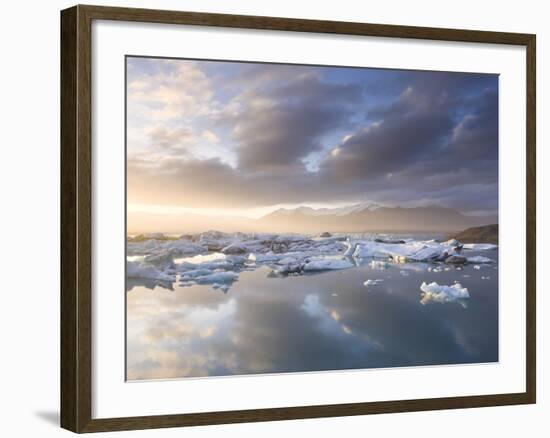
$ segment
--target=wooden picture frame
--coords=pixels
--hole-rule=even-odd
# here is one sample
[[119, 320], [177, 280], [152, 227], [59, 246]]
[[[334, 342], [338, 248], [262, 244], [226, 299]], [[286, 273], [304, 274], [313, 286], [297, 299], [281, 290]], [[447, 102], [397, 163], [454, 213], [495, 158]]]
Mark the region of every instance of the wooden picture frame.
[[[536, 35], [526, 34], [310, 20], [282, 18], [89, 6], [80, 5], [61, 11], [61, 427], [76, 432], [91, 432], [296, 419], [507, 405], [536, 403], [536, 272], [535, 223], [536, 212], [535, 137], [536, 80], [535, 75]], [[92, 112], [91, 70], [92, 66], [91, 27], [93, 20], [106, 20], [303, 32], [498, 44], [524, 46], [526, 50], [526, 89], [527, 207], [526, 216], [527, 220], [526, 349], [526, 391], [521, 393], [325, 405], [168, 415], [92, 419], [92, 231], [92, 157], [91, 152]]]

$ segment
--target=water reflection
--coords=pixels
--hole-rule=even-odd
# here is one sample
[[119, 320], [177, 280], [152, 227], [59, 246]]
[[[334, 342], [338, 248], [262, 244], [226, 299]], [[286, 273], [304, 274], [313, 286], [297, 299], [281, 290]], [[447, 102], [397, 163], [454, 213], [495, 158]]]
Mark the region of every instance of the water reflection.
[[[438, 272], [428, 272], [424, 264], [392, 265], [382, 270], [367, 263], [347, 270], [283, 278], [267, 278], [268, 268], [241, 272], [238, 280], [226, 295], [208, 285], [176, 286], [171, 290], [164, 285], [130, 282], [127, 297], [127, 376], [130, 380], [264, 373], [292, 372], [498, 361], [498, 277], [492, 267], [485, 266], [478, 270], [468, 267]], [[471, 292], [468, 309], [454, 303], [437, 303], [423, 307], [420, 286], [423, 281], [451, 285], [457, 280]], [[362, 285], [369, 278], [384, 279], [373, 288]]]

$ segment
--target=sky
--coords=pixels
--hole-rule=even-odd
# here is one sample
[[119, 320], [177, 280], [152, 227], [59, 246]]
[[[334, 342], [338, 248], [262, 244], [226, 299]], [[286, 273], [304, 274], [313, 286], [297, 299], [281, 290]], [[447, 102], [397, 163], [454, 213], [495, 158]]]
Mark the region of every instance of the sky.
[[127, 57], [127, 192], [128, 212], [163, 214], [190, 212], [211, 215], [258, 217], [280, 207], [337, 207], [362, 202], [371, 202], [389, 206], [437, 205], [454, 208], [467, 214], [495, 214], [498, 208], [498, 75], [482, 74], [191, 60]]

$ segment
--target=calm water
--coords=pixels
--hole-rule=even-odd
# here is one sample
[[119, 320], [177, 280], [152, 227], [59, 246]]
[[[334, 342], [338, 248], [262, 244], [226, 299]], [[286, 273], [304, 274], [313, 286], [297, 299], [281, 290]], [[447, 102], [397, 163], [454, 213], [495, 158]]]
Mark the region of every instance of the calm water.
[[[241, 273], [238, 280], [226, 294], [209, 286], [175, 287], [173, 290], [138, 282], [128, 283], [127, 302], [127, 375], [128, 380], [290, 372], [488, 362], [498, 361], [498, 272], [493, 265], [482, 266], [478, 271], [471, 264], [460, 271], [427, 272], [428, 264], [392, 265], [385, 270], [373, 269], [367, 265], [346, 270], [283, 278], [267, 278], [269, 271], [267, 267]], [[456, 280], [468, 288], [471, 298], [463, 303], [421, 303], [420, 285], [423, 281], [451, 285]], [[379, 284], [368, 288], [362, 284], [368, 279], [384, 279]], [[481, 254], [497, 259], [497, 251], [489, 251]]]

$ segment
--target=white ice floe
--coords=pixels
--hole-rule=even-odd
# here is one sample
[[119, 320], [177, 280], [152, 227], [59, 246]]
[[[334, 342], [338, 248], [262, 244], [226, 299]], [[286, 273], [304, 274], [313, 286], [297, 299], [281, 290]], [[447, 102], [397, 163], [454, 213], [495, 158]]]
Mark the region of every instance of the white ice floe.
[[[395, 265], [403, 275], [412, 270], [420, 272], [428, 270], [437, 273], [444, 269], [453, 269], [436, 263], [444, 262], [448, 257], [461, 255], [460, 241], [452, 240], [441, 242], [434, 240], [417, 240], [386, 235], [365, 233], [335, 234], [329, 237], [311, 236], [296, 234], [240, 233], [223, 233], [214, 230], [202, 233], [182, 235], [178, 238], [157, 233], [137, 236], [127, 240], [127, 269], [129, 278], [143, 278], [168, 282], [179, 280], [181, 285], [210, 284], [219, 289], [236, 280], [241, 272], [264, 267], [271, 268], [270, 276], [300, 275], [331, 270], [344, 270], [357, 266], [369, 265], [373, 269], [388, 269]], [[465, 244], [464, 248], [474, 250], [496, 249], [497, 245], [483, 244]], [[489, 257], [474, 255], [468, 258], [469, 263], [489, 263]]]
[[198, 276], [194, 280], [199, 284], [212, 284], [231, 283], [237, 280], [238, 274], [234, 272], [226, 271], [221, 272], [215, 272], [205, 275]]
[[373, 240], [371, 241], [364, 241], [355, 244], [352, 256], [356, 258], [367, 258], [371, 257], [378, 258], [390, 258], [397, 262], [418, 261], [427, 261], [446, 257], [454, 253], [454, 248], [446, 245], [433, 242], [410, 241], [403, 243], [391, 243], [377, 242]]
[[263, 263], [275, 261], [279, 260], [282, 256], [283, 258], [285, 256], [281, 254], [276, 254], [272, 252], [269, 252], [265, 254], [250, 253], [248, 256], [248, 260], [252, 262], [259, 263]]
[[224, 293], [228, 291], [229, 290], [231, 286], [227, 284], [223, 284], [215, 283], [212, 286], [212, 288], [222, 290]]
[[495, 261], [494, 260], [484, 256], [478, 256], [480, 255], [476, 256], [467, 257], [468, 262], [471, 263], [482, 263], [480, 264], [492, 263]]
[[400, 275], [404, 276], [408, 276], [410, 275], [408, 271], [402, 270], [400, 271]]
[[138, 278], [171, 282], [175, 281], [175, 276], [167, 274], [162, 271], [151, 265], [148, 265], [140, 261], [127, 261], [126, 274], [127, 278]]
[[373, 269], [383, 270], [389, 268], [390, 264], [388, 262], [377, 260], [372, 260], [369, 265]]
[[469, 243], [463, 245], [463, 249], [469, 250], [482, 251], [489, 250], [493, 250], [498, 248], [498, 245], [485, 243]]
[[482, 269], [481, 268], [481, 266], [479, 265], [475, 265], [474, 264], [473, 269], [478, 270]]
[[278, 264], [285, 265], [294, 264], [298, 262], [297, 258], [293, 257], [285, 257], [277, 261]]
[[460, 283], [456, 283], [450, 286], [444, 285], [440, 285], [435, 282], [428, 284], [424, 281], [420, 287], [422, 294], [421, 303], [424, 305], [430, 302], [435, 302], [442, 303], [453, 302], [468, 299], [470, 296], [467, 288], [463, 287]]
[[345, 269], [355, 266], [350, 261], [343, 259], [318, 259], [316, 260], [312, 260], [306, 263], [303, 268], [303, 271], [308, 272], [315, 271], [332, 270]]
[[221, 249], [221, 252], [225, 254], [244, 254], [249, 252], [249, 251], [246, 245], [242, 243], [238, 242], [234, 242], [229, 245]]
[[383, 280], [384, 279], [379, 279], [371, 280], [373, 279], [368, 279], [362, 284], [367, 287], [374, 286], [382, 282]]

